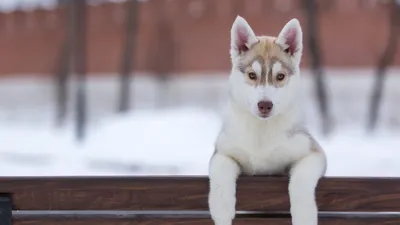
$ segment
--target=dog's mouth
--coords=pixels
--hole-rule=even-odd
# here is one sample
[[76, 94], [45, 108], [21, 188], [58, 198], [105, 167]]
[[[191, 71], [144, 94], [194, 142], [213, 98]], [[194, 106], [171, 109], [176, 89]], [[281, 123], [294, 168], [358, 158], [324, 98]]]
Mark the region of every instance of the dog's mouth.
[[270, 113], [261, 113], [261, 111], [258, 115], [260, 118], [265, 119], [269, 118], [271, 115]]

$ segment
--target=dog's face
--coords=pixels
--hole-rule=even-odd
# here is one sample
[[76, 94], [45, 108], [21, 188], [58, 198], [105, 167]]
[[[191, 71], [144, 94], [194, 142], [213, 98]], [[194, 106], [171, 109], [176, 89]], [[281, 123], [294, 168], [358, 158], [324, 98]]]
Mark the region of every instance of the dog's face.
[[255, 116], [261, 119], [266, 119], [277, 115], [284, 111], [295, 99], [300, 82], [299, 79], [299, 66], [302, 53], [302, 32], [298, 19], [291, 19], [283, 28], [277, 37], [265, 36], [256, 36], [249, 24], [242, 17], [238, 16], [233, 24], [231, 32], [231, 47], [230, 51], [232, 63], [232, 70], [230, 78], [230, 96], [237, 104], [249, 111]]

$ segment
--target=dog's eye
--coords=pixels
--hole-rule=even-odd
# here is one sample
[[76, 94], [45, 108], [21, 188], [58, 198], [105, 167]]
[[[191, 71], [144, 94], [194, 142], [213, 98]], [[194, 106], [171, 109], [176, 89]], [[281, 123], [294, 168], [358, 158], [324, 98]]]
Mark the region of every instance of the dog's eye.
[[289, 54], [289, 48], [287, 48], [283, 51], [288, 54]]
[[255, 72], [249, 72], [248, 75], [249, 79], [254, 80], [258, 77], [257, 76]]
[[286, 75], [282, 73], [278, 73], [276, 77], [277, 80], [280, 81], [284, 80], [285, 76]]

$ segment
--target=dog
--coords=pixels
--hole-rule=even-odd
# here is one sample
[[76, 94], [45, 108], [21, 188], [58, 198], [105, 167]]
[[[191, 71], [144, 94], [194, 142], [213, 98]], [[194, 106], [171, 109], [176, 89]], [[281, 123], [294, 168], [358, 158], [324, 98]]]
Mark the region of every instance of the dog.
[[302, 122], [299, 97], [300, 79], [300, 63], [303, 49], [302, 36], [302, 29], [298, 20], [294, 18], [287, 22], [277, 36], [256, 36], [249, 24], [243, 17], [237, 16], [231, 28], [231, 39], [230, 54], [232, 66], [229, 78], [229, 100], [223, 116], [223, 124], [215, 143], [215, 151], [209, 162], [209, 173], [210, 189], [208, 197], [209, 210], [215, 225], [231, 225], [235, 215], [236, 193], [236, 180], [240, 174], [251, 175], [280, 175], [286, 174], [290, 177], [289, 186], [290, 210], [293, 225], [318, 225], [318, 210], [315, 198], [315, 189], [320, 178], [324, 176], [327, 168], [326, 155], [321, 147]]

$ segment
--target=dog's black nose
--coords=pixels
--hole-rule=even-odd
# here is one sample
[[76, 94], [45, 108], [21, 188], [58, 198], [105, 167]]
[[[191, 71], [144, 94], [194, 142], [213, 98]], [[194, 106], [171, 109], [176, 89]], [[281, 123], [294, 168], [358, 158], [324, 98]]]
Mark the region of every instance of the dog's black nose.
[[273, 105], [274, 104], [270, 101], [259, 101], [257, 105], [260, 113], [264, 115], [268, 114], [272, 111]]

